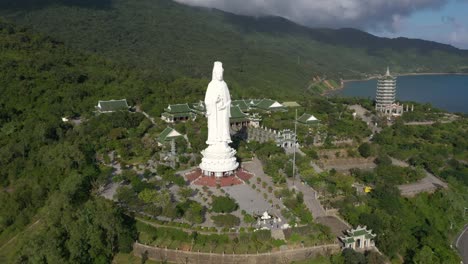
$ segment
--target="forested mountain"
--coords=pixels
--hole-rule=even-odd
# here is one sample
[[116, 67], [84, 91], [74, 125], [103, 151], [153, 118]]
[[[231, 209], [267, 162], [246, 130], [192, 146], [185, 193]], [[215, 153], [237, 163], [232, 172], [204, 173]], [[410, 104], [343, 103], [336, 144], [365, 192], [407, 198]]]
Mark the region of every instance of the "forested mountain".
[[316, 77], [334, 80], [363, 77], [383, 72], [387, 65], [397, 72], [443, 72], [468, 71], [468, 52], [450, 46], [427, 41], [400, 38], [394, 39], [380, 38], [355, 29], [312, 29], [295, 24], [283, 18], [273, 17], [258, 18], [235, 15], [217, 10], [190, 7], [167, 0], [115, 0], [97, 1], [51, 0], [34, 1], [26, 0], [7, 0], [0, 4], [1, 14], [8, 19], [45, 33], [74, 47], [98, 53], [115, 60], [141, 69], [152, 75], [171, 79], [176, 76], [209, 77], [213, 60], [220, 60], [224, 62], [229, 83], [234, 86], [241, 96], [268, 95], [301, 94], [306, 88], [316, 93], [320, 88], [311, 81]]
[[[52, 34], [54, 39], [0, 20], [0, 263], [110, 263], [116, 253], [129, 251], [137, 236], [133, 220], [114, 204], [95, 195], [111, 175], [111, 168], [98, 164], [97, 153], [117, 148], [136, 149], [138, 145], [124, 136], [131, 135], [140, 140], [150, 122], [139, 113], [119, 113], [95, 116], [92, 112], [98, 100], [127, 98], [131, 106], [140, 105], [155, 118], [167, 103], [186, 101], [193, 102], [202, 99], [209, 80], [189, 77], [208, 77], [214, 58], [225, 62], [234, 98], [245, 96], [290, 96], [304, 105], [303, 101], [315, 107], [317, 113], [326, 115], [341, 130], [349, 130], [337, 109], [344, 106], [330, 103], [323, 99], [297, 96], [312, 74], [340, 74], [326, 60], [335, 63], [336, 69], [345, 69], [345, 63], [352, 63], [371, 72], [388, 62], [378, 56], [368, 55], [367, 48], [338, 47], [330, 30], [310, 30], [277, 18], [259, 19], [255, 27], [249, 26], [253, 18], [235, 16], [216, 11], [188, 8], [166, 1], [122, 1], [115, 2], [73, 1], [57, 4], [53, 1], [1, 1], [1, 10], [12, 19]], [[464, 185], [459, 184], [458, 190], [438, 194], [431, 200], [425, 196], [416, 201], [417, 207], [392, 192], [388, 197], [385, 192], [377, 192], [371, 203], [378, 204], [355, 213], [355, 207], [344, 208], [353, 221], [366, 219], [365, 223], [377, 230], [395, 230], [396, 235], [387, 231], [382, 243], [385, 251], [411, 259], [420, 245], [437, 245], [437, 254], [442, 257], [449, 248], [443, 244], [451, 220], [461, 222], [458, 210], [466, 199]], [[435, 141], [432, 150], [454, 144], [461, 151], [460, 143], [443, 129], [409, 129], [402, 125], [395, 134], [389, 129], [379, 140], [391, 151], [398, 152], [410, 145], [415, 149], [421, 147], [419, 136]], [[428, 46], [415, 53], [418, 59], [433, 62], [437, 58], [460, 66], [465, 52], [446, 46], [434, 53], [430, 46], [439, 44], [425, 42]], [[462, 179], [466, 175], [464, 163], [453, 161], [454, 166], [446, 168], [447, 180], [453, 174]], [[389, 52], [395, 65], [412, 51], [402, 43], [396, 51]], [[314, 40], [313, 31], [330, 36], [326, 44]], [[403, 212], [410, 225], [394, 227], [401, 223], [393, 220], [401, 217], [394, 212]], [[81, 118], [80, 126], [62, 122], [61, 117]], [[438, 164], [425, 154], [414, 160], [418, 163]], [[119, 146], [108, 140], [109, 135], [123, 140]], [[400, 138], [399, 148], [391, 146], [392, 136]], [[433, 70], [450, 70], [441, 64], [434, 64]], [[79, 52], [64, 45], [61, 40], [83, 50]], [[164, 7], [157, 17], [153, 17], [155, 9]], [[205, 23], [209, 18], [220, 23], [211, 25]], [[357, 52], [364, 56], [362, 60], [354, 61]], [[449, 202], [451, 210], [449, 215], [443, 208]], [[287, 54], [301, 53], [299, 60]], [[438, 207], [436, 215], [427, 205]], [[351, 200], [344, 205], [354, 205], [358, 200]], [[358, 32], [367, 38], [375, 39], [366, 33]], [[453, 134], [463, 130], [449, 129]], [[167, 24], [161, 26], [164, 17]], [[346, 28], [343, 32], [354, 32]]]
[[[156, 87], [163, 87], [150, 80], [144, 80], [130, 70], [118, 66], [98, 57], [73, 51], [51, 39], [0, 21], [0, 231], [0, 263], [12, 263], [14, 258], [19, 263], [109, 263], [115, 251], [129, 251], [135, 238], [130, 219], [111, 203], [90, 194], [107, 178], [109, 174], [95, 163], [95, 155], [100, 131], [95, 124], [92, 128], [85, 123], [78, 127], [62, 122], [61, 117], [76, 117], [79, 113], [82, 118], [89, 117], [98, 99], [127, 97], [135, 102], [153, 92], [165, 97]], [[130, 127], [140, 124], [135, 121], [137, 114], [120, 117], [123, 121], [113, 121], [113, 125]], [[30, 237], [24, 241], [14, 236], [23, 230]], [[2, 253], [10, 255], [6, 260]]]

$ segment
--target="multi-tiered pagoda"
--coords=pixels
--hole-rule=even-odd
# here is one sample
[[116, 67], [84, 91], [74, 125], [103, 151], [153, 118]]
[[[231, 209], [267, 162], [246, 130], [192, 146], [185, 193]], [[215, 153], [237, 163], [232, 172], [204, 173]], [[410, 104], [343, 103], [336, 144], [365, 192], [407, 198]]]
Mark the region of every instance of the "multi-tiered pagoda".
[[401, 115], [403, 112], [403, 106], [395, 103], [396, 95], [396, 78], [390, 74], [389, 68], [387, 68], [386, 74], [378, 79], [376, 97], [376, 110], [384, 113], [390, 115]]

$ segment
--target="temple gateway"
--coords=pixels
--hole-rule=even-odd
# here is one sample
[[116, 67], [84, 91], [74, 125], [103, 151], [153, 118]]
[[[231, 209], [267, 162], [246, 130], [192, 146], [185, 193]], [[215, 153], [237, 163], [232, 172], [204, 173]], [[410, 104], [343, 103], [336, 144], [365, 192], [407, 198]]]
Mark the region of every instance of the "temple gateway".
[[340, 239], [343, 243], [343, 248], [350, 248], [354, 250], [366, 250], [371, 249], [375, 247], [375, 243], [373, 239], [377, 236], [376, 235], [372, 233], [372, 230], [368, 230], [366, 226], [359, 226], [355, 229], [351, 229], [346, 231], [346, 236], [340, 237]]

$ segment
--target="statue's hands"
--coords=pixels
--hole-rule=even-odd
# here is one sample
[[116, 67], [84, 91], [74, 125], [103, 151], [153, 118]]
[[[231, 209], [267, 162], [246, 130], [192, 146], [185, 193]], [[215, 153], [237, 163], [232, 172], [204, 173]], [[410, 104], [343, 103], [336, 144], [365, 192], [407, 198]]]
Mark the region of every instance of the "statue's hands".
[[218, 110], [222, 110], [226, 109], [226, 105], [224, 103], [218, 106]]

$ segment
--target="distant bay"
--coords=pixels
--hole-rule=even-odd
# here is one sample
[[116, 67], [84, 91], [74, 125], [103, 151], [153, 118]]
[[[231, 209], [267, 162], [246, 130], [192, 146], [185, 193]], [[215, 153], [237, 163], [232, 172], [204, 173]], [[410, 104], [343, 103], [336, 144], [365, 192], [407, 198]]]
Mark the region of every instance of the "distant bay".
[[[413, 101], [421, 103], [429, 103], [438, 108], [451, 112], [459, 112], [468, 113], [468, 75], [454, 75], [448, 74], [446, 75], [415, 75], [399, 76], [397, 79], [397, 100], [402, 101]], [[354, 81], [346, 82], [344, 88], [335, 93], [341, 96], [352, 97], [374, 98], [376, 89], [377, 80], [373, 79], [364, 81]]]

